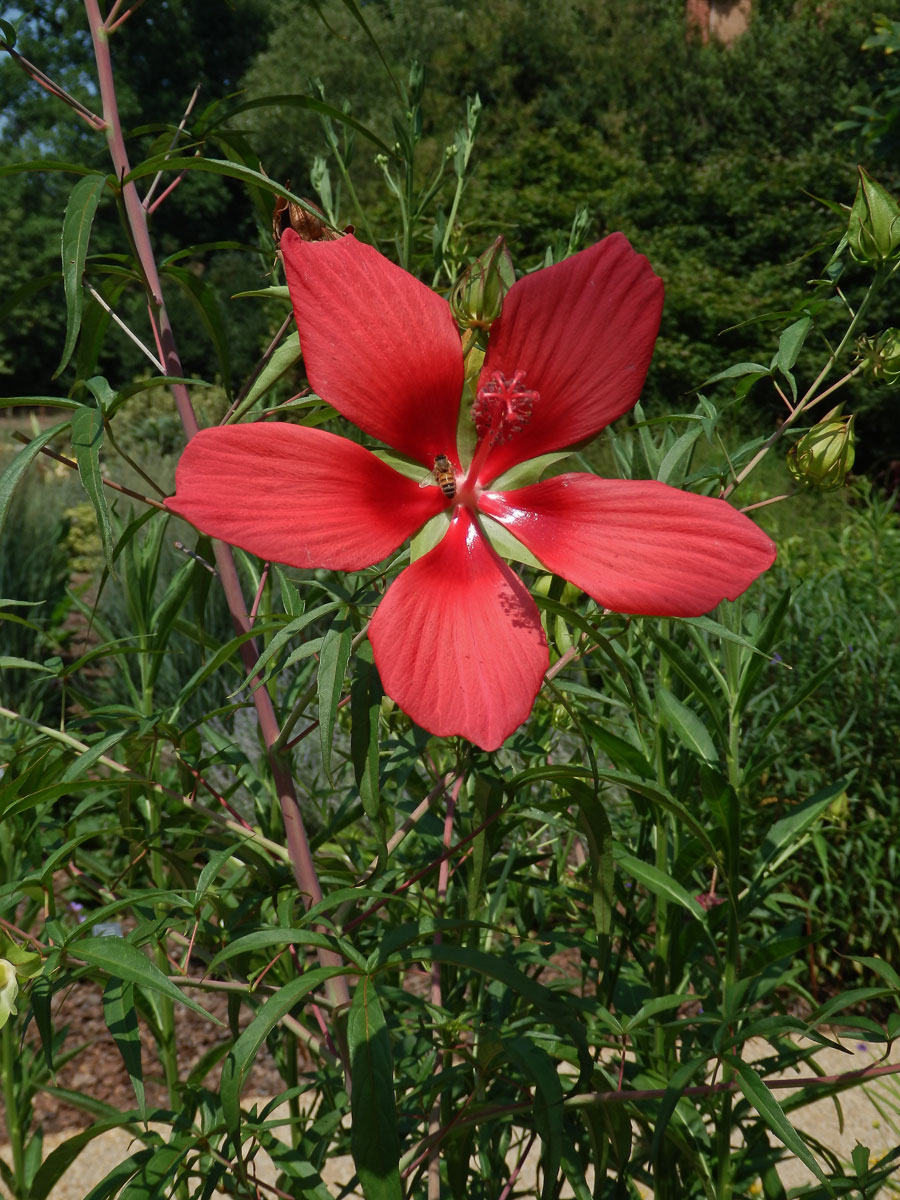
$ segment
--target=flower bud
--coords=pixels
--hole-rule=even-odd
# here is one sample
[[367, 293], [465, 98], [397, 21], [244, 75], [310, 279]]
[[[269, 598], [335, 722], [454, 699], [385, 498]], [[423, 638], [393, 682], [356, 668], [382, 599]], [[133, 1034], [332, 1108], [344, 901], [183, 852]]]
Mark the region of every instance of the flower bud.
[[15, 1001], [19, 990], [17, 973], [13, 964], [6, 959], [0, 958], [0, 1029], [5, 1025], [10, 1015], [16, 1014]]
[[900, 208], [888, 192], [860, 167], [858, 190], [851, 210], [847, 235], [849, 247], [854, 258], [863, 264], [877, 266], [900, 257]]
[[17, 1014], [16, 1001], [20, 988], [20, 980], [27, 980], [39, 973], [42, 968], [42, 962], [39, 954], [25, 950], [0, 930], [0, 1029], [6, 1024], [10, 1016]]
[[454, 287], [450, 299], [451, 309], [459, 325], [464, 328], [477, 327], [487, 329], [500, 314], [505, 295], [515, 281], [515, 273], [511, 257], [502, 237], [498, 237], [495, 241], [463, 274]]
[[854, 461], [855, 451], [854, 415], [847, 417], [841, 416], [842, 405], [838, 405], [792, 447], [788, 455], [787, 464], [791, 473], [797, 481], [811, 484], [825, 491], [835, 490], [843, 485]]
[[883, 383], [890, 387], [900, 382], [900, 328], [890, 328], [873, 338], [860, 338], [857, 348], [857, 357], [862, 362], [864, 375], [872, 382]]

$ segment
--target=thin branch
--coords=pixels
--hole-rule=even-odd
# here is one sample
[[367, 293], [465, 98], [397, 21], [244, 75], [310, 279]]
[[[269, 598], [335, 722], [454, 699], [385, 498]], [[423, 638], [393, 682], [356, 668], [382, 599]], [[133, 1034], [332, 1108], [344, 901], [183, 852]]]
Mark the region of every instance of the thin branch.
[[183, 169], [164, 190], [156, 200], [147, 209], [148, 213], [152, 215], [156, 210], [180, 184], [184, 178], [186, 173]]
[[762, 508], [781, 501], [791, 498], [795, 493], [789, 493], [780, 495], [748, 505], [738, 510], [743, 513], [747, 513], [756, 509]]
[[107, 128], [105, 120], [95, 114], [37, 67], [4, 41], [0, 40], [0, 49], [5, 50], [21, 69], [43, 88], [56, 98], [61, 100], [96, 131], [103, 131]]
[[269, 575], [270, 563], [266, 562], [264, 565], [257, 591], [249, 615], [249, 619], [251, 626], [255, 623], [258, 610]]
[[[140, 502], [165, 512], [169, 511], [164, 504], [105, 477], [101, 477], [104, 485], [118, 492], [126, 495]], [[73, 470], [78, 470], [77, 462], [46, 447], [42, 447], [41, 453]], [[19, 431], [14, 431], [12, 435], [14, 439], [26, 445], [30, 445], [33, 441]]]
[[122, 330], [150, 361], [160, 374], [165, 374], [165, 369], [162, 363], [117, 314], [90, 282], [86, 281], [87, 289], [100, 306], [109, 314], [115, 324]]
[[245, 398], [278, 347], [283, 337], [293, 322], [293, 313], [289, 313], [245, 383], [243, 387], [234, 400], [222, 419], [221, 424], [227, 424]]
[[[175, 147], [186, 125], [187, 119], [198, 98], [201, 85], [197, 84], [189, 100], [184, 113], [165, 153], [167, 158]], [[149, 211], [153, 211], [150, 206], [150, 201], [153, 194], [162, 177], [163, 173], [162, 168], [155, 176], [146, 192], [143, 202], [143, 207]], [[168, 188], [160, 198], [160, 201], [170, 192], [172, 188]]]
[[[436, 1136], [441, 1129], [441, 1092], [438, 1086], [429, 1121], [429, 1137], [436, 1137], [429, 1153], [427, 1173], [428, 1200], [440, 1200], [441, 1191], [439, 1142]], [[443, 846], [448, 853], [452, 842], [453, 822], [457, 802], [463, 779], [461, 775], [456, 781], [447, 802], [443, 834]], [[442, 1006], [441, 965], [436, 956], [431, 965], [430, 1000], [432, 1006], [438, 1011]], [[440, 865], [435, 899], [438, 911], [442, 911], [445, 905], [449, 881], [449, 855]], [[437, 1077], [450, 1066], [450, 1055], [446, 1052], [438, 1056]], [[433, 943], [435, 947], [441, 946], [443, 939], [442, 932], [439, 928], [434, 934]]]
[[107, 23], [106, 27], [107, 33], [113, 32], [128, 20], [143, 4], [145, 0], [135, 0], [131, 7], [117, 19], [113, 19], [123, 0], [115, 0], [112, 8], [107, 17]]

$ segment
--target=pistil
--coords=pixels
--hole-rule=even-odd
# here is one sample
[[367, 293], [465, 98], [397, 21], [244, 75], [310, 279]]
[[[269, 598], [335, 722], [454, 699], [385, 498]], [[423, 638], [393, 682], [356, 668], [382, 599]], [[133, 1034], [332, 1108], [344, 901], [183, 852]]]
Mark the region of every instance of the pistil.
[[510, 379], [495, 371], [480, 384], [472, 410], [472, 414], [479, 440], [465, 480], [466, 484], [473, 485], [478, 481], [483, 464], [493, 446], [504, 443], [523, 429], [530, 421], [534, 405], [539, 399], [539, 393], [524, 387], [524, 371], [517, 371]]

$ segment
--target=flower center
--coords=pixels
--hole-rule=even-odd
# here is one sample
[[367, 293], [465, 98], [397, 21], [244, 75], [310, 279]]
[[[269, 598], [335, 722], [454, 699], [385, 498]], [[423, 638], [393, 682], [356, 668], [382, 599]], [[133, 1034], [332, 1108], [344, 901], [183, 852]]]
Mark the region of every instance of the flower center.
[[531, 418], [533, 406], [539, 398], [538, 393], [525, 387], [523, 382], [525, 371], [517, 371], [510, 380], [495, 370], [489, 378], [480, 384], [472, 410], [472, 414], [479, 441], [495, 445], [506, 442], [528, 424]]
[[472, 409], [472, 415], [478, 438], [475, 453], [456, 495], [457, 501], [474, 507], [483, 484], [479, 482], [482, 469], [493, 447], [507, 441], [522, 430], [530, 421], [534, 405], [539, 399], [539, 393], [524, 386], [524, 371], [518, 371], [509, 379], [495, 370], [489, 377], [480, 383]]

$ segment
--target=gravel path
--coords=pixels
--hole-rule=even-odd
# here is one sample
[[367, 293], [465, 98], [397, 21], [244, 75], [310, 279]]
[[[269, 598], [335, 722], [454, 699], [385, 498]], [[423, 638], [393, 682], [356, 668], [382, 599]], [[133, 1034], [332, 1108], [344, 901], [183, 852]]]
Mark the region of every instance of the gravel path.
[[[861, 1087], [845, 1094], [840, 1101], [840, 1113], [834, 1101], [824, 1100], [810, 1106], [794, 1118], [797, 1127], [813, 1134], [847, 1161], [857, 1141], [870, 1148], [873, 1160], [895, 1148], [900, 1142], [900, 1078], [900, 1074], [882, 1079], [871, 1086], [872, 1095], [887, 1112], [887, 1120]], [[117, 1163], [128, 1157], [133, 1147], [128, 1134], [116, 1129], [98, 1138], [72, 1164], [48, 1200], [83, 1200], [91, 1188]], [[847, 1041], [845, 1053], [825, 1049], [816, 1057], [825, 1074], [841, 1073], [866, 1067], [880, 1061], [879, 1047], [869, 1047], [855, 1041]], [[350, 1159], [336, 1157], [327, 1164], [323, 1173], [326, 1183], [333, 1187], [346, 1184], [354, 1175]], [[810, 1173], [797, 1159], [788, 1159], [779, 1170], [785, 1187], [795, 1187], [814, 1181]], [[526, 1163], [518, 1182], [520, 1196], [523, 1188], [533, 1189], [524, 1194], [538, 1196], [535, 1174], [539, 1156], [536, 1150]], [[68, 1131], [61, 1131], [45, 1138], [45, 1155], [67, 1138]], [[261, 1180], [274, 1184], [275, 1172], [266, 1160], [260, 1167]], [[900, 1047], [895, 1046], [888, 1061], [900, 1063]], [[0, 1154], [6, 1155], [6, 1147], [0, 1147]], [[0, 1186], [0, 1195], [7, 1195]]]

